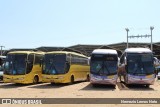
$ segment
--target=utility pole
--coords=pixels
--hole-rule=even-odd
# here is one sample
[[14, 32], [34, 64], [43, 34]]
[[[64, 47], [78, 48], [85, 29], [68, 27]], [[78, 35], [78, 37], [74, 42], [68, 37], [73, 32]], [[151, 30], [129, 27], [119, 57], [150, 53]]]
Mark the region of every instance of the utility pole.
[[125, 29], [127, 33], [127, 49], [128, 47], [128, 34], [129, 30], [130, 29], [126, 28]]
[[3, 53], [2, 51], [2, 48], [5, 48], [5, 46], [0, 46], [1, 48], [1, 57]]
[[129, 29], [128, 28], [124, 29], [127, 31], [127, 49], [128, 47], [128, 38], [141, 38], [139, 37], [143, 38], [144, 36], [144, 38], [149, 37], [151, 37], [151, 51], [153, 51], [153, 46], [152, 37], [152, 32], [154, 28], [153, 26], [150, 27], [151, 33], [151, 34], [141, 35], [136, 35], [138, 36], [132, 35], [133, 36], [128, 36]]
[[153, 47], [152, 36], [152, 30], [155, 28], [152, 26], [150, 27], [151, 33], [151, 51], [153, 51]]

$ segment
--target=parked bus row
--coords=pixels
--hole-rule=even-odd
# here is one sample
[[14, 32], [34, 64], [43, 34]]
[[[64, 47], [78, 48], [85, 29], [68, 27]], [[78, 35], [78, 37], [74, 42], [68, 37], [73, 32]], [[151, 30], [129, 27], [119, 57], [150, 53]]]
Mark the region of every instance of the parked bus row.
[[148, 86], [154, 84], [155, 79], [154, 66], [154, 59], [152, 51], [146, 48], [127, 48], [124, 52], [120, 58], [118, 58], [118, 54], [116, 50], [110, 49], [97, 49], [93, 51], [90, 58], [84, 55], [77, 53], [73, 52], [61, 51], [56, 51], [44, 53], [45, 52], [22, 51], [16, 51], [8, 53], [6, 60], [4, 64], [4, 68], [3, 81], [6, 83], [20, 83], [25, 84], [43, 82], [48, 82], [53, 84], [56, 83], [73, 83], [76, 81], [90, 81], [90, 83], [94, 85], [97, 84], [110, 84], [115, 86], [117, 82], [118, 76], [121, 82], [123, 80], [127, 84], [140, 84]]
[[89, 78], [89, 64], [88, 57], [84, 56], [84, 55], [73, 52], [57, 51], [45, 53], [41, 52], [25, 51], [16, 51], [8, 53], [4, 66], [4, 70], [3, 81], [6, 83], [18, 83], [25, 84], [42, 82], [59, 83], [72, 83], [76, 81], [81, 81], [88, 80]]
[[154, 64], [154, 60], [153, 56], [152, 51], [146, 48], [130, 48], [126, 49], [120, 58], [120, 62], [118, 62], [118, 55], [116, 51], [114, 50], [109, 50], [99, 49], [95, 50], [92, 52], [91, 61], [91, 68], [90, 72], [91, 76], [91, 80], [90, 80], [93, 85], [96, 84], [109, 84], [116, 85], [116, 83], [119, 75], [120, 82], [121, 80], [122, 82], [121, 78], [123, 77], [123, 80], [127, 85], [132, 84], [140, 84], [145, 85], [148, 87], [150, 86], [148, 85], [153, 85], [155, 80]]

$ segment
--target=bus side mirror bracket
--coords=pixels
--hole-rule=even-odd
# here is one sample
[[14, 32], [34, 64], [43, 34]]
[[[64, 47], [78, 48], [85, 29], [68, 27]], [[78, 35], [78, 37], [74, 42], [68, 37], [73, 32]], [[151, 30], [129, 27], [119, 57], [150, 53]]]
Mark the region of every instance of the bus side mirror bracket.
[[125, 56], [124, 61], [125, 65], [127, 65], [127, 60]]
[[70, 64], [67, 60], [65, 63], [66, 67], [65, 70], [66, 68], [66, 72], [68, 72], [70, 68]]

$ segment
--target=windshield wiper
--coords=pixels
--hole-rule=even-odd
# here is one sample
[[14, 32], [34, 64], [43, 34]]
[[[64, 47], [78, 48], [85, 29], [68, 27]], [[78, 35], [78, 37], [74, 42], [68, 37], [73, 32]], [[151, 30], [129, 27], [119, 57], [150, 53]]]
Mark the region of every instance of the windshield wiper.
[[142, 66], [146, 73], [146, 74], [150, 74], [149, 73], [145, 68], [143, 63], [142, 61]]
[[134, 70], [133, 75], [137, 74], [138, 68], [138, 66], [136, 70]]
[[109, 74], [111, 74], [109, 70], [108, 71], [108, 66], [104, 64], [103, 63], [104, 66], [107, 70]]
[[54, 64], [54, 62], [52, 62], [49, 68], [50, 73], [51, 75], [51, 71], [53, 67], [56, 73], [55, 74], [57, 73], [57, 70]]
[[98, 70], [97, 74], [100, 74], [100, 70], [101, 71], [103, 67], [102, 67]]

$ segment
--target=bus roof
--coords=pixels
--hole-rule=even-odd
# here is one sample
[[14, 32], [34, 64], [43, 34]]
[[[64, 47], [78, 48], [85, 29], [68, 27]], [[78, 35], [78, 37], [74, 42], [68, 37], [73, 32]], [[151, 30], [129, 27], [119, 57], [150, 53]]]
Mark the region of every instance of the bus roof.
[[33, 52], [35, 51], [13, 51], [8, 53], [9, 54], [28, 54], [32, 53], [37, 54], [35, 53], [40, 54], [44, 54], [44, 52], [39, 51]]
[[112, 49], [96, 49], [91, 53], [94, 54], [117, 54], [117, 51]]
[[61, 54], [59, 53], [66, 54], [72, 54], [84, 57], [88, 57], [86, 56], [85, 55], [74, 52], [64, 51], [53, 51], [51, 52], [47, 52], [44, 54]]
[[150, 49], [146, 48], [129, 48], [124, 51], [127, 53], [152, 53], [152, 51]]

